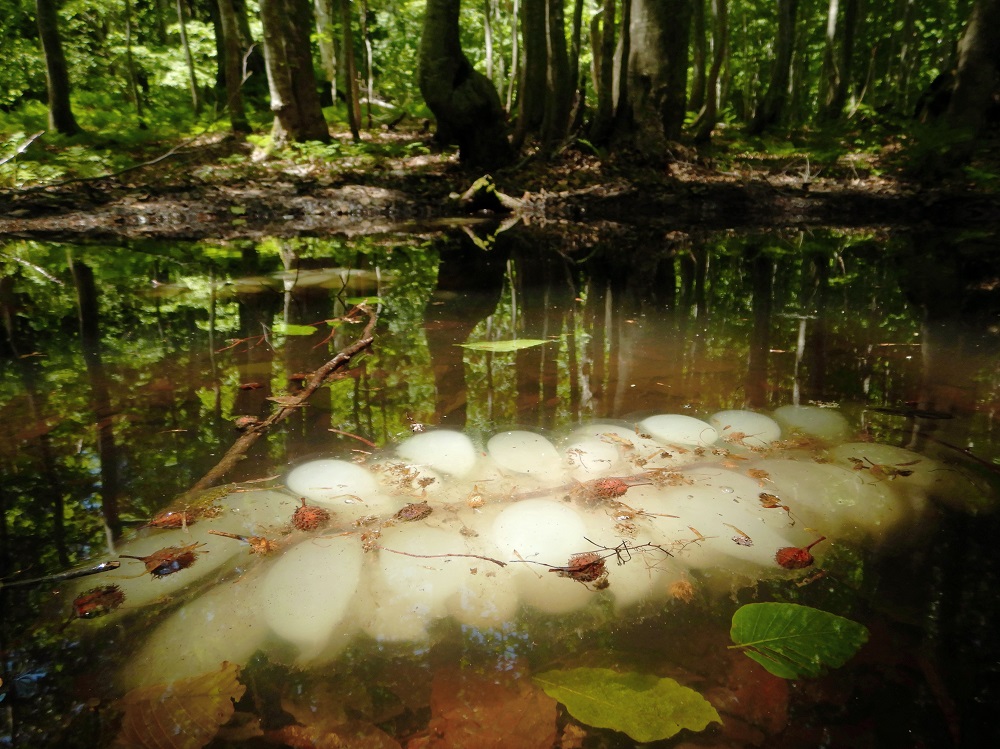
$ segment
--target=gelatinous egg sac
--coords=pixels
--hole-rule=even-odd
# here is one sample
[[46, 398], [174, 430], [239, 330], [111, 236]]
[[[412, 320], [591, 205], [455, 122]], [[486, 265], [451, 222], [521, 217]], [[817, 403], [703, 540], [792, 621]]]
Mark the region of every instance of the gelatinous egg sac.
[[[358, 636], [384, 643], [427, 640], [445, 616], [472, 627], [512, 627], [522, 609], [560, 616], [611, 600], [615, 615], [624, 617], [638, 605], [673, 600], [673, 605], [769, 578], [794, 578], [816, 574], [834, 543], [863, 544], [876, 551], [883, 545], [907, 543], [933, 503], [960, 508], [969, 482], [946, 464], [900, 448], [852, 440], [852, 423], [835, 409], [785, 406], [770, 414], [728, 409], [702, 418], [678, 414], [653, 414], [636, 423], [606, 421], [576, 426], [563, 435], [516, 429], [501, 431], [482, 444], [457, 431], [430, 429], [369, 457], [363, 465], [334, 457], [304, 462], [289, 470], [282, 489], [236, 493], [214, 501], [218, 511], [198, 516], [166, 515], [122, 545], [120, 557], [141, 561], [102, 575], [102, 585], [71, 585], [67, 608], [79, 628], [150, 621], [151, 607], [176, 602], [150, 632], [137, 625], [136, 651], [122, 673], [123, 682], [140, 685], [203, 672], [222, 659], [243, 665], [255, 651], [303, 665], [327, 663]], [[198, 648], [183, 645], [192, 636]]]

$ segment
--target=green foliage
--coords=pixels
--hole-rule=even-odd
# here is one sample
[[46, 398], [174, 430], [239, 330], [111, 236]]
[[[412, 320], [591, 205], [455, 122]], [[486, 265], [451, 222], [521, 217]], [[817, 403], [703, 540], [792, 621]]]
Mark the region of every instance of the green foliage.
[[743, 606], [733, 615], [731, 635], [735, 647], [743, 649], [747, 656], [760, 664], [769, 672], [782, 678], [793, 679], [819, 676], [829, 668], [839, 667], [846, 663], [868, 639], [868, 630], [861, 624], [817, 609], [790, 603], [756, 603]]
[[532, 678], [549, 695], [563, 704], [574, 718], [587, 725], [621, 731], [640, 743], [669, 739], [683, 729], [702, 731], [712, 722], [722, 722], [718, 713], [704, 697], [672, 679], [637, 673], [622, 673], [602, 668], [578, 668], [567, 670], [548, 671]]

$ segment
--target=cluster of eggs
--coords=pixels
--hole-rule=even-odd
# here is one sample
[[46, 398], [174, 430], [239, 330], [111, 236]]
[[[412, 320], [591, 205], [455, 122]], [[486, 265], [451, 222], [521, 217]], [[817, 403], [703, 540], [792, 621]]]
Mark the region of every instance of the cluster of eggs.
[[[114, 581], [126, 601], [113, 618], [179, 594], [186, 600], [150, 632], [123, 670], [126, 687], [161, 682], [209, 671], [223, 661], [243, 663], [258, 649], [310, 666], [332, 659], [361, 632], [381, 642], [422, 640], [434, 621], [447, 616], [472, 627], [499, 627], [514, 620], [522, 605], [550, 614], [567, 614], [609, 595], [617, 609], [691, 592], [692, 583], [728, 588], [735, 583], [791, 574], [814, 560], [809, 550], [819, 538], [869, 544], [907, 535], [923, 516], [931, 497], [946, 498], [969, 488], [962, 474], [926, 457], [894, 446], [849, 441], [852, 429], [839, 411], [811, 406], [786, 406], [769, 415], [747, 411], [723, 411], [704, 420], [677, 414], [655, 415], [633, 424], [604, 422], [582, 425], [557, 441], [531, 431], [501, 431], [481, 446], [461, 432], [441, 430], [418, 433], [363, 465], [334, 458], [296, 465], [286, 476], [283, 489], [234, 492], [216, 502], [217, 510], [175, 529], [149, 529], [120, 549], [121, 555], [148, 559], [164, 548], [187, 549], [198, 560], [171, 574], [144, 574], [123, 564]], [[253, 556], [232, 537], [261, 541]]]

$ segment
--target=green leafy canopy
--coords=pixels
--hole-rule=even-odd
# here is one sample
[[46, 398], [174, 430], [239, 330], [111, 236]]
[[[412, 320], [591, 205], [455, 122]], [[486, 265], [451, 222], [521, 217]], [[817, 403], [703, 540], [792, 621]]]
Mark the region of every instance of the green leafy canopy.
[[636, 673], [622, 673], [602, 668], [578, 668], [566, 670], [552, 670], [532, 678], [547, 694], [562, 703], [574, 718], [590, 726], [613, 729], [625, 733], [638, 742], [648, 742], [670, 738], [685, 728], [695, 731], [704, 730], [711, 721], [722, 723], [718, 712], [703, 696], [671, 679]]
[[843, 666], [869, 638], [868, 629], [857, 622], [813, 608], [796, 604], [778, 603], [757, 603], [743, 606], [733, 615], [731, 633], [734, 647], [743, 649], [747, 656], [760, 664], [769, 672], [782, 678], [790, 679], [820, 676], [827, 668]]

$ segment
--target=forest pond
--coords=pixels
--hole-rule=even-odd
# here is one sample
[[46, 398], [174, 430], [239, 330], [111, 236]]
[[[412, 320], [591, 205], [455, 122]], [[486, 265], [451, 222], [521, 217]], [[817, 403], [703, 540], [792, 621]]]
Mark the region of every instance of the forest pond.
[[[863, 747], [995, 745], [1000, 684], [998, 496], [1000, 489], [1000, 240], [988, 234], [859, 231], [707, 232], [553, 224], [508, 227], [477, 221], [369, 236], [115, 245], [1, 244], [0, 539], [0, 747], [563, 747]], [[789, 627], [827, 615], [799, 652], [768, 628], [768, 617]], [[740, 617], [777, 642], [776, 652], [741, 634]], [[339, 353], [351, 353], [322, 381], [314, 374]]]

